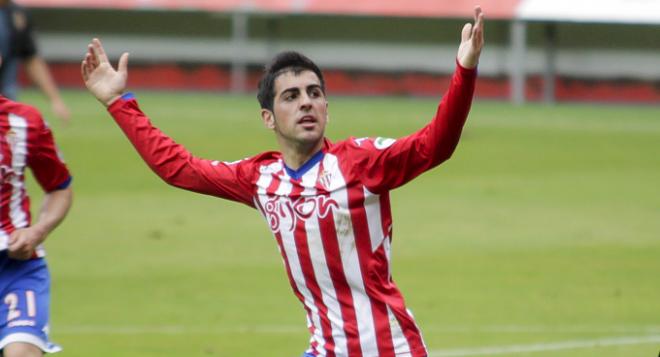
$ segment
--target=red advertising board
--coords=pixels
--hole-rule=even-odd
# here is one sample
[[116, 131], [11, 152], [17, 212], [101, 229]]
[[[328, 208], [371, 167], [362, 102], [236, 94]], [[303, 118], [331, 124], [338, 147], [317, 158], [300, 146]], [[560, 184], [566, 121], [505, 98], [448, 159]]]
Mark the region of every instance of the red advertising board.
[[329, 14], [348, 15], [418, 17], [431, 17], [454, 18], [470, 17], [476, 4], [481, 5], [488, 17], [492, 19], [509, 19], [513, 17], [517, 6], [520, 0], [417, 0], [395, 1], [371, 0], [335, 0], [331, 1], [323, 0], [18, 0], [17, 2], [27, 7], [58, 8], [92, 8], [125, 9], [192, 10], [227, 12], [242, 10], [257, 12]]

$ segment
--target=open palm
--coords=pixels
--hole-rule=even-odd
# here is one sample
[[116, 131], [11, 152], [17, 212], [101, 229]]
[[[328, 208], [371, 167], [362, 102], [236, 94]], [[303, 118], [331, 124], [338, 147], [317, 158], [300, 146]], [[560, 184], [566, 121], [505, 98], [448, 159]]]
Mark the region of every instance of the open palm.
[[474, 68], [477, 66], [482, 48], [484, 44], [484, 16], [481, 8], [477, 5], [474, 12], [474, 25], [467, 23], [463, 28], [461, 36], [461, 43], [458, 51], [457, 58], [462, 67], [469, 68]]
[[124, 53], [120, 58], [117, 71], [114, 69], [110, 63], [101, 43], [98, 39], [93, 39], [88, 46], [88, 50], [81, 64], [81, 73], [86, 86], [93, 95], [106, 106], [110, 105], [114, 100], [121, 96], [126, 87], [127, 75], [128, 53]]

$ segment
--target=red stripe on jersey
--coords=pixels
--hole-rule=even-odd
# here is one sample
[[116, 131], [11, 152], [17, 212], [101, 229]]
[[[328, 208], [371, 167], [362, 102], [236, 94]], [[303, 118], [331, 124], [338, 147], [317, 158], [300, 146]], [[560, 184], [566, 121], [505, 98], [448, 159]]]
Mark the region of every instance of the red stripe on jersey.
[[[383, 290], [380, 295], [381, 297], [390, 308], [400, 325], [403, 333], [414, 357], [421, 356], [426, 356], [427, 353], [423, 343], [420, 331], [406, 310], [404, 299], [391, 277], [389, 269], [378, 269], [382, 283], [380, 286]], [[386, 239], [392, 240], [391, 221], [392, 223], [389, 194], [384, 194], [380, 196], [380, 209], [383, 234]], [[374, 253], [374, 258], [378, 266], [391, 266], [383, 244]]]
[[[286, 252], [284, 248], [281, 234], [279, 233], [275, 233], [275, 237], [278, 245], [279, 245], [281, 254], [284, 261], [286, 272], [291, 286], [296, 296], [300, 301], [304, 302], [304, 297], [298, 289], [293, 277]], [[303, 306], [307, 313], [309, 319], [312, 320], [312, 313], [310, 309], [303, 302]], [[315, 330], [316, 328], [312, 323], [308, 327], [311, 334], [314, 335], [316, 334]], [[317, 345], [316, 341], [312, 340], [311, 346], [315, 351]]]
[[[388, 294], [383, 294], [383, 297], [397, 319], [400, 325], [413, 354], [413, 357], [425, 357], [427, 354], [420, 331], [415, 323], [408, 313], [405, 306], [405, 302], [402, 295], [396, 286], [388, 269], [386, 280], [391, 287]], [[383, 231], [386, 238], [392, 241], [392, 221], [389, 194], [380, 195], [380, 203], [382, 226]], [[389, 260], [387, 254], [384, 250], [384, 246], [381, 245], [375, 255], [382, 257], [381, 259]], [[390, 266], [389, 261], [386, 261], [382, 263]]]
[[383, 194], [379, 196], [380, 210], [381, 220], [381, 224], [383, 235], [386, 239], [390, 239], [390, 243], [392, 239], [392, 226], [391, 209], [390, 204], [389, 193], [387, 194]]
[[371, 241], [366, 214], [364, 206], [365, 200], [363, 187], [360, 185], [347, 186], [350, 212], [362, 277], [371, 305], [374, 324], [376, 329], [375, 333], [379, 352], [379, 357], [394, 357], [394, 349], [387, 308], [384, 302], [374, 299], [374, 295], [378, 295], [377, 287], [373, 283], [374, 278], [370, 275], [377, 274], [370, 269], [373, 258], [373, 253], [371, 249]]
[[[403, 297], [391, 278], [387, 277], [384, 274], [375, 278], [380, 279], [381, 284], [375, 286], [381, 290], [378, 293], [379, 299], [385, 302], [390, 308], [400, 325], [403, 333], [410, 347], [413, 357], [425, 357], [427, 353], [422, 340], [421, 333], [410, 315], [408, 314]], [[388, 263], [384, 246], [382, 244], [374, 253], [374, 265], [378, 265], [383, 266]]]
[[[335, 228], [334, 215], [331, 210], [325, 217], [318, 217], [320, 233], [325, 255], [326, 261], [340, 307], [344, 325], [343, 329], [346, 336], [347, 342], [348, 355], [352, 357], [361, 357], [362, 355], [358, 326], [354, 303], [350, 288], [344, 272], [336, 229]], [[317, 184], [318, 195], [328, 195], [327, 191]], [[321, 163], [320, 172], [323, 172]]]
[[[39, 145], [44, 146], [48, 145], [54, 147], [54, 141], [52, 141], [52, 136], [49, 137], [50, 141], [40, 137], [40, 133], [34, 128], [28, 127], [26, 137], [26, 143], [27, 149], [25, 161], [27, 165], [29, 165], [36, 177], [38, 171], [39, 173], [39, 178], [43, 179], [43, 173], [44, 169], [33, 164], [31, 159], [39, 149]], [[27, 193], [25, 184], [23, 184], [21, 195], [24, 198], [22, 202], [22, 211], [26, 214], [28, 225], [31, 224], [31, 220], [30, 199]], [[59, 177], [58, 175], [61, 174], [60, 170], [55, 170], [51, 174], [52, 176]], [[55, 157], [50, 159], [59, 163], [59, 158]], [[64, 171], [67, 177], [69, 176], [67, 171]]]
[[7, 121], [7, 125], [3, 125], [0, 128], [0, 177], [0, 229], [3, 229], [6, 234], [11, 234], [15, 229], [11, 221], [9, 214], [12, 191], [12, 186], [10, 183], [9, 176], [13, 174], [12, 164], [12, 154], [7, 140], [8, 122], [5, 115], [2, 116], [3, 124], [6, 119]]
[[22, 204], [21, 202], [22, 207], [22, 211], [25, 213], [28, 224], [30, 224], [31, 220], [30, 199], [29, 195], [27, 193], [26, 188], [24, 185], [21, 189], [21, 197], [23, 197]]
[[[307, 240], [308, 239], [305, 227], [305, 221], [298, 218], [294, 232], [295, 243], [299, 261], [306, 285], [312, 295], [314, 303], [318, 309], [325, 346], [328, 357], [335, 357], [334, 351], [335, 347], [331, 324], [328, 315], [328, 309], [322, 298], [322, 293], [315, 274], [311, 257]], [[299, 180], [291, 180], [293, 188], [289, 198], [294, 201], [302, 196], [301, 194], [304, 189]]]
[[344, 325], [343, 329], [346, 336], [349, 356], [362, 356], [362, 352], [360, 344], [360, 338], [354, 302], [350, 288], [343, 269], [340, 250], [336, 232], [333, 213], [329, 212], [327, 216], [319, 219], [319, 223], [325, 256], [329, 271], [340, 307]]
[[[293, 277], [286, 252], [283, 245], [281, 233], [277, 232], [274, 235], [284, 262], [285, 268], [289, 281], [294, 293], [300, 301], [304, 301], [304, 298], [302, 294], [298, 289]], [[278, 176], [273, 174], [272, 179], [266, 191], [268, 195], [272, 195], [276, 192], [280, 185], [281, 181]], [[312, 313], [307, 306], [303, 302], [303, 306], [311, 320]], [[262, 212], [266, 212], [264, 208], [260, 202], [257, 197], [256, 203], [257, 202], [259, 208]], [[310, 334], [315, 335], [315, 328], [313, 325], [309, 325]], [[314, 340], [312, 343], [312, 348], [316, 347]]]
[[[350, 287], [347, 280], [343, 267], [337, 234], [335, 226], [334, 215], [331, 209], [325, 217], [318, 217], [319, 226], [325, 257], [329, 272], [340, 308], [344, 326], [343, 327], [347, 342], [347, 348], [349, 356], [361, 357], [362, 353], [360, 342], [360, 338], [355, 306]], [[329, 196], [329, 192], [317, 181], [316, 187], [317, 191], [317, 195]], [[324, 173], [324, 161], [320, 162], [319, 172]]]

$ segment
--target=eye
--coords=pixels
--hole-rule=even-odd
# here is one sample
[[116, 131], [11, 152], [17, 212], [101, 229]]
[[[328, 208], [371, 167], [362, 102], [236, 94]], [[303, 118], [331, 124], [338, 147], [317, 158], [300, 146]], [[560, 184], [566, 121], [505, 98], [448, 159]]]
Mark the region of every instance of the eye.
[[296, 98], [296, 94], [294, 93], [290, 93], [288, 94], [287, 94], [283, 97], [284, 101], [291, 101], [295, 99]]
[[316, 88], [310, 91], [310, 97], [314, 98], [318, 98], [322, 96], [322, 93], [320, 89]]

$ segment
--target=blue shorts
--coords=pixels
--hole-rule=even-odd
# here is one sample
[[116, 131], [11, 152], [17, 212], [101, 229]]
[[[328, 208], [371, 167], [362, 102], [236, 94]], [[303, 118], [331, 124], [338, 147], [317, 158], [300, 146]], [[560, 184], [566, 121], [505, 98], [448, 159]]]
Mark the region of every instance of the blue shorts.
[[62, 348], [48, 341], [48, 329], [50, 294], [50, 277], [46, 263], [43, 258], [21, 261], [8, 258], [6, 250], [0, 252], [0, 351], [10, 343], [19, 342], [33, 344], [45, 352], [52, 353], [60, 351]]

